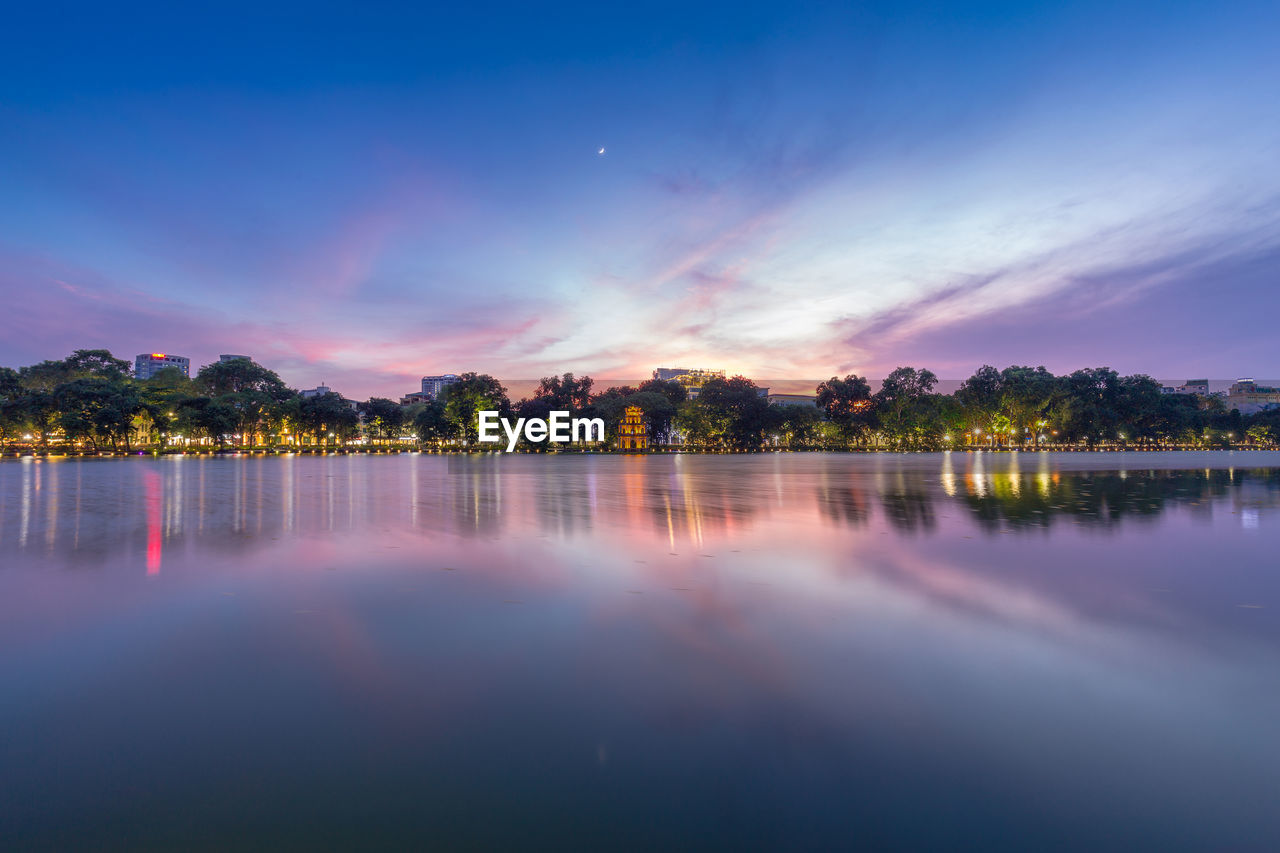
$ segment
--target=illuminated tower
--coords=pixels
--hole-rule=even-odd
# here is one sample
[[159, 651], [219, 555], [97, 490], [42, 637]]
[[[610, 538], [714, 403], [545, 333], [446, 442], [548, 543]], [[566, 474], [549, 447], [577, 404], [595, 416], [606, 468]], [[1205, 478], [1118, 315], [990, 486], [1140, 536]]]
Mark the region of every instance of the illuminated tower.
[[625, 410], [624, 416], [619, 425], [619, 445], [622, 450], [647, 450], [648, 442], [647, 428], [644, 422], [643, 411], [639, 406], [628, 406]]

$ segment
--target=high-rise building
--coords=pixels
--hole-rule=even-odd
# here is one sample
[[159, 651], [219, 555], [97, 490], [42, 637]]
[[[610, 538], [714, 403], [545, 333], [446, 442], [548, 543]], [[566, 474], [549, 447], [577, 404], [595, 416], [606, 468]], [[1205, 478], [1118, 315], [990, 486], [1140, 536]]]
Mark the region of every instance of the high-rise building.
[[423, 376], [421, 382], [421, 393], [426, 396], [432, 399], [437, 398], [444, 389], [459, 380], [459, 376], [455, 374], [445, 374], [434, 376]]
[[149, 379], [159, 371], [166, 368], [178, 368], [184, 376], [189, 378], [190, 359], [186, 357], [161, 353], [138, 354], [135, 359], [135, 367], [134, 374], [136, 379], [143, 380]]
[[299, 396], [305, 399], [321, 396], [332, 392], [332, 389], [328, 386], [324, 385], [320, 385], [313, 389], [304, 389], [299, 391]]
[[225, 362], [243, 359], [244, 360], [252, 361], [251, 357], [246, 355], [232, 354], [221, 354], [219, 357], [219, 362]]

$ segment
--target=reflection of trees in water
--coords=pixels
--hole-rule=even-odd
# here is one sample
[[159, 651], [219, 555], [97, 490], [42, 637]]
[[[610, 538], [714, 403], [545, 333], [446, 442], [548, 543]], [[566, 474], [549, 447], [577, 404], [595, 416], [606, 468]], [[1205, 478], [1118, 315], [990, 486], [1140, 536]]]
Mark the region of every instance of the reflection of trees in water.
[[311, 459], [268, 458], [129, 460], [71, 460], [6, 466], [0, 473], [0, 548], [55, 555], [66, 565], [96, 566], [121, 557], [155, 562], [174, 549], [196, 548], [211, 554], [237, 555], [268, 546], [283, 535], [358, 531], [410, 526], [428, 535], [497, 536], [503, 531], [503, 484], [495, 463], [449, 465], [439, 458], [365, 460], [357, 457], [324, 457]]
[[418, 511], [413, 526], [432, 531], [454, 533], [466, 536], [494, 536], [501, 532], [503, 525], [502, 511], [504, 494], [500, 469], [496, 460], [488, 457], [448, 457], [443, 476], [436, 465], [425, 471], [426, 487], [420, 486]]
[[522, 490], [534, 503], [540, 528], [546, 533], [562, 536], [589, 531], [592, 526], [595, 482], [592, 476], [582, 480], [572, 479], [539, 477], [535, 474], [529, 476], [527, 488], [522, 485]]
[[1114, 472], [1084, 472], [992, 475], [979, 485], [971, 485], [959, 496], [983, 527], [1047, 527], [1058, 516], [1069, 516], [1073, 523], [1108, 526], [1127, 520], [1154, 519], [1171, 504], [1195, 507], [1249, 485], [1259, 486], [1269, 491], [1280, 491], [1280, 469], [1231, 470], [1157, 470]]
[[861, 527], [868, 523], [870, 516], [870, 506], [867, 495], [864, 491], [849, 487], [837, 487], [823, 486], [817, 490], [817, 503], [820, 513], [828, 520], [844, 525]]
[[932, 499], [927, 491], [922, 490], [897, 490], [883, 494], [881, 503], [886, 519], [895, 527], [904, 531], [931, 530], [936, 526], [936, 517], [934, 512]]
[[1033, 472], [1019, 470], [1017, 463], [1003, 464], [992, 470], [976, 463], [969, 471], [958, 472], [945, 460], [939, 481], [918, 470], [891, 471], [876, 478], [863, 478], [865, 489], [847, 481], [837, 484], [831, 476], [820, 476], [813, 493], [821, 517], [845, 526], [864, 526], [870, 518], [871, 503], [877, 496], [886, 521], [902, 531], [932, 530], [937, 524], [935, 501], [940, 492], [964, 505], [982, 527], [1043, 528], [1067, 516], [1073, 524], [1107, 526], [1130, 520], [1154, 519], [1173, 504], [1208, 512], [1214, 500], [1231, 495], [1247, 507], [1280, 506], [1280, 469], [1155, 470], [1090, 472], [1056, 471], [1044, 466]]
[[705, 537], [748, 529], [775, 511], [793, 517], [799, 531], [815, 516], [843, 526], [864, 527], [878, 506], [890, 526], [903, 531], [929, 531], [939, 524], [935, 500], [966, 507], [983, 528], [1046, 528], [1056, 520], [1103, 527], [1129, 520], [1153, 519], [1173, 504], [1208, 514], [1213, 503], [1227, 496], [1255, 517], [1259, 508], [1280, 506], [1280, 469], [1161, 470], [1084, 472], [1054, 470], [1047, 459], [1025, 472], [1013, 458], [978, 459], [964, 471], [944, 460], [941, 473], [858, 458], [764, 460], [709, 458], [617, 457], [515, 460], [425, 457], [409, 459], [350, 458], [28, 462], [0, 467], [0, 552], [58, 555], [66, 565], [100, 565], [119, 557], [149, 565], [177, 547], [231, 555], [265, 546], [284, 535], [414, 528], [425, 538], [438, 534], [493, 538], [520, 524], [534, 524], [553, 537], [589, 533], [599, 527], [642, 532], [672, 543], [701, 543]]
[[655, 532], [673, 542], [684, 541], [701, 542], [706, 534], [749, 527], [760, 512], [766, 493], [766, 484], [757, 477], [745, 480], [720, 476], [713, 466], [714, 460], [685, 460], [680, 465], [669, 469], [649, 467], [644, 472], [641, 491], [624, 494], [625, 505], [634, 506], [637, 498], [650, 518]]
[[158, 460], [64, 460], [33, 462], [6, 468], [0, 496], [0, 547], [53, 555], [66, 566], [98, 566], [120, 557], [142, 561], [150, 568], [158, 568], [167, 552], [194, 547], [206, 553], [235, 556], [266, 545], [282, 531], [353, 527], [358, 506], [345, 498], [344, 487], [332, 482], [337, 473], [316, 471], [305, 481], [286, 460], [195, 459]]

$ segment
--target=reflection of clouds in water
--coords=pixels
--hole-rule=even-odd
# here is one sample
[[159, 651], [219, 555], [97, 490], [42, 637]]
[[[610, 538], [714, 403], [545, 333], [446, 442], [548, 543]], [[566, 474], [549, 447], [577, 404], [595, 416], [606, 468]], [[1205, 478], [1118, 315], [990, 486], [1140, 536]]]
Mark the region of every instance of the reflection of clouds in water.
[[[982, 777], [995, 822], [1015, 803], [1059, 803], [1065, 827], [1098, 790], [1121, 821], [1156, 807], [1199, 817], [1212, 797], [1244, 811], [1275, 774], [1276, 579], [1265, 560], [1275, 549], [1278, 473], [1238, 460], [1234, 470], [1161, 470], [1162, 458], [934, 455], [323, 457], [0, 463], [0, 636], [21, 701], [9, 703], [8, 730], [45, 724], [47, 736], [23, 755], [41, 754], [50, 779], [88, 755], [103, 774], [86, 787], [89, 804], [119, 775], [121, 720], [135, 723], [140, 786], [223, 761], [227, 742], [264, 755], [270, 781], [311, 772], [337, 792], [389, 765], [387, 799], [480, 769], [472, 789], [505, 791], [514, 770], [541, 790], [601, 771], [636, 776], [652, 760], [642, 805], [688, 781], [711, 790], [755, 755], [753, 786], [775, 796], [779, 771], [816, 780], [795, 802], [835, 796], [834, 814], [847, 814], [847, 792], [885, 789], [885, 767], [916, 769], [896, 781], [908, 822], [921, 802], [949, 802], [956, 778]], [[159, 536], [162, 575], [147, 579], [148, 547]], [[423, 769], [407, 788], [401, 767]], [[64, 571], [85, 565], [119, 571]]]

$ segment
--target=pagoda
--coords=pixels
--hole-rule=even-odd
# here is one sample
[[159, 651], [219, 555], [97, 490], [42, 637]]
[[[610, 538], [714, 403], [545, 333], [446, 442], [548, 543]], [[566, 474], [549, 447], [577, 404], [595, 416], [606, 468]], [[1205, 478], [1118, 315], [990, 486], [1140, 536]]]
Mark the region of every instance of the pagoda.
[[637, 406], [629, 406], [625, 408], [624, 416], [619, 425], [619, 447], [624, 450], [646, 450], [648, 446], [648, 434], [646, 425], [644, 421], [643, 410]]

